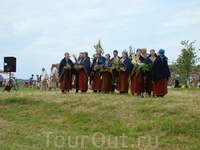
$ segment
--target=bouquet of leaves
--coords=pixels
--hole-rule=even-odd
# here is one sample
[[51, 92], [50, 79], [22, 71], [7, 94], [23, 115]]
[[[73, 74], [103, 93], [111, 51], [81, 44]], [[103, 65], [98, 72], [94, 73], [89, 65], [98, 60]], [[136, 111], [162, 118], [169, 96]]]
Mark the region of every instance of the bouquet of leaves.
[[81, 69], [83, 67], [80, 65], [76, 64], [75, 66], [74, 64], [74, 69], [77, 70]]
[[133, 72], [137, 77], [141, 71], [150, 71], [152, 67], [152, 64], [144, 63], [146, 62], [141, 62], [138, 58], [134, 57], [133, 57], [132, 61], [131, 61], [134, 66], [133, 71]]
[[64, 68], [70, 70], [71, 69], [71, 65], [67, 63], [65, 67], [64, 65]]
[[76, 54], [72, 54], [73, 59], [74, 57], [75, 62], [74, 69], [77, 70], [81, 69], [83, 67], [80, 65], [78, 65], [78, 60]]
[[117, 60], [113, 60], [111, 69], [114, 70], [114, 69], [118, 69], [122, 66], [121, 65], [120, 59], [115, 59]]
[[141, 66], [143, 71], [151, 71], [152, 69], [152, 64], [149, 64], [145, 62], [145, 64], [144, 62], [142, 66]]
[[107, 67], [103, 66], [102, 65], [101, 72], [107, 71], [110, 72], [111, 71], [111, 67]]
[[77, 64], [78, 60], [76, 56], [76, 54], [72, 54], [71, 56], [72, 56]]
[[102, 68], [100, 65], [96, 64], [94, 66], [95, 71], [96, 70], [101, 70]]

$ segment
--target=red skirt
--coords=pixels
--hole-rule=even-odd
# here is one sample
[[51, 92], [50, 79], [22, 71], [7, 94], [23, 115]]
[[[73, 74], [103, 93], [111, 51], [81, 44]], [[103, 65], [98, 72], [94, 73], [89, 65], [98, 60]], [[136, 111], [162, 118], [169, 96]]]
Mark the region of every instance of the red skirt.
[[102, 92], [111, 92], [112, 90], [112, 76], [111, 72], [103, 72], [102, 75]]
[[72, 83], [71, 70], [65, 70], [65, 73], [63, 74], [61, 79], [60, 80], [60, 89], [63, 90], [72, 90]]
[[126, 71], [122, 71], [119, 73], [119, 77], [117, 85], [117, 90], [120, 92], [128, 92], [128, 80], [126, 75]]
[[95, 71], [94, 73], [92, 86], [92, 90], [101, 90], [101, 79], [100, 76], [101, 78], [100, 73], [99, 71]]
[[134, 74], [131, 78], [131, 88], [130, 86], [131, 93], [143, 93], [144, 91], [144, 76], [141, 74], [139, 74], [137, 78]]
[[167, 78], [163, 78], [161, 79], [160, 79], [155, 82], [154, 81], [153, 88], [153, 95], [164, 95], [168, 93], [167, 85], [168, 83]]
[[79, 70], [78, 81], [78, 86], [79, 90], [83, 90], [87, 91], [88, 89], [88, 78], [86, 74], [84, 69], [83, 68]]

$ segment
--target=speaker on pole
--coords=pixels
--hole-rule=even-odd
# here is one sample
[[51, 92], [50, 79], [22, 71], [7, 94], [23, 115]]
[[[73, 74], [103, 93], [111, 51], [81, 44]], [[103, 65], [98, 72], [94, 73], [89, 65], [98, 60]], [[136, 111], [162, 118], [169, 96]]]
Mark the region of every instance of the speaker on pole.
[[4, 72], [16, 72], [16, 58], [14, 57], [4, 57]]

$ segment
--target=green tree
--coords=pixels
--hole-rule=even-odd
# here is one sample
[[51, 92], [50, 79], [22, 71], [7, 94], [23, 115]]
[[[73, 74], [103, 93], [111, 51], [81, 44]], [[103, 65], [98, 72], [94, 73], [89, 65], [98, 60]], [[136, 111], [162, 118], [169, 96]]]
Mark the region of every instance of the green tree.
[[104, 52], [103, 47], [102, 47], [100, 39], [99, 39], [97, 44], [95, 45], [94, 46], [96, 53], [98, 49], [101, 49], [101, 53], [103, 56]]
[[188, 41], [190, 40], [183, 40], [185, 41], [181, 41], [183, 48], [181, 51], [181, 53], [178, 57], [174, 66], [177, 72], [180, 76], [180, 81], [187, 89], [188, 87], [188, 82], [190, 79], [191, 75], [194, 75], [196, 72], [196, 65], [199, 60], [198, 56], [197, 54], [198, 50], [195, 50], [194, 43], [195, 45], [196, 40], [191, 42]]
[[93, 60], [96, 55], [96, 53], [100, 48], [101, 50], [101, 55], [105, 54], [104, 53], [103, 47], [102, 47], [100, 39], [99, 39], [97, 44], [95, 46], [94, 44], [95, 52], [92, 57], [91, 59]]
[[131, 58], [132, 60], [132, 58], [135, 54], [135, 47], [134, 50], [130, 44], [129, 49], [129, 58]]

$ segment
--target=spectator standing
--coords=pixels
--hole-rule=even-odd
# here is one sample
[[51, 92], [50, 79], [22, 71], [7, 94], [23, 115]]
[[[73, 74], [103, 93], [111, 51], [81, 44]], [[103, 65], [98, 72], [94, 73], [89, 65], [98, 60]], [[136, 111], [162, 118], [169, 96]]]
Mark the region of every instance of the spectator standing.
[[3, 75], [0, 75], [0, 87], [3, 87], [3, 84], [2, 84], [4, 80], [5, 79], [1, 76]]
[[48, 76], [46, 70], [45, 72], [45, 68], [42, 68], [41, 82], [41, 85], [40, 90], [47, 90], [47, 84]]
[[34, 75], [33, 73], [29, 79], [29, 88], [33, 88], [33, 83]]

